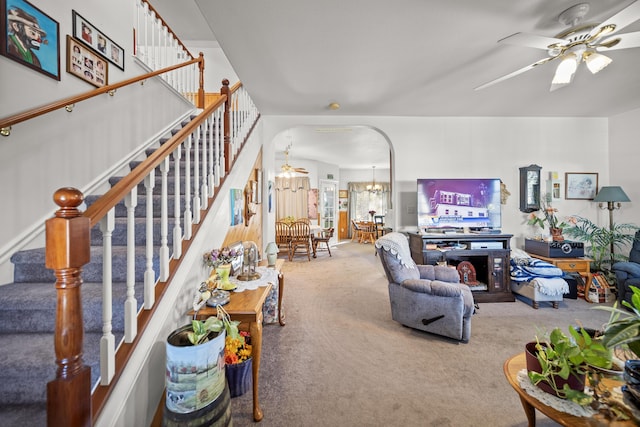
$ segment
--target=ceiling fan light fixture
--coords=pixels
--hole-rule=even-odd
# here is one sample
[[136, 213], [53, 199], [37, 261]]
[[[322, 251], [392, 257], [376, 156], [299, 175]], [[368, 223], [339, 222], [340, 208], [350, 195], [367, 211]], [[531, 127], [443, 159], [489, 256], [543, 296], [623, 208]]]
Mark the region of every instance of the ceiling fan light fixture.
[[592, 74], [596, 74], [607, 66], [612, 62], [612, 59], [606, 56], [596, 52], [585, 52], [583, 55], [584, 62]]
[[571, 83], [577, 69], [579, 60], [575, 53], [571, 52], [566, 54], [558, 66], [555, 73], [554, 77], [552, 81], [552, 85], [566, 84]]

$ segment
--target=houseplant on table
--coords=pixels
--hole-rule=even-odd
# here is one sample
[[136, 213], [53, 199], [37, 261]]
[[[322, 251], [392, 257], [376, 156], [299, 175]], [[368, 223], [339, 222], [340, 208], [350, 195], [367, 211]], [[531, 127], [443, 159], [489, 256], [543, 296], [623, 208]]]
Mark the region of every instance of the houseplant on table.
[[546, 194], [541, 200], [541, 205], [540, 210], [529, 213], [527, 224], [530, 225], [536, 225], [540, 227], [544, 230], [546, 225], [549, 229], [551, 236], [554, 241], [563, 241], [563, 232], [562, 225], [556, 215], [558, 210], [550, 205], [550, 194]]
[[[536, 336], [536, 342], [527, 344], [527, 364], [528, 376], [532, 383], [539, 386], [544, 390], [561, 398], [570, 400], [582, 405], [589, 405], [593, 400], [593, 396], [584, 392], [586, 375], [589, 366], [599, 367], [609, 369], [612, 365], [611, 351], [599, 340], [591, 337], [584, 329], [578, 330], [569, 325], [569, 337], [559, 328], [554, 328], [548, 336], [542, 339]], [[568, 383], [571, 377], [575, 389], [571, 389]]]
[[611, 272], [611, 260], [616, 261], [624, 261], [628, 259], [623, 253], [617, 253], [611, 254], [611, 247], [620, 248], [633, 242], [635, 232], [640, 228], [636, 225], [627, 223], [621, 224], [613, 224], [612, 228], [599, 226], [587, 218], [576, 216], [568, 217], [567, 222], [562, 224], [564, 232], [568, 237], [584, 242], [586, 246], [587, 254], [594, 260], [593, 265], [593, 270], [604, 272], [608, 280], [611, 279], [611, 283], [615, 282], [615, 276]]

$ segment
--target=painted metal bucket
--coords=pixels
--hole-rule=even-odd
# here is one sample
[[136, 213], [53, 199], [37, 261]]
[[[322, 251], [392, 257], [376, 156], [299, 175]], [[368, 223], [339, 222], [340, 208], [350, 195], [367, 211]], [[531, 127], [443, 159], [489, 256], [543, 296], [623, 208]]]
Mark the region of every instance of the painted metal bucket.
[[219, 333], [212, 333], [208, 342], [194, 346], [188, 341], [186, 334], [192, 330], [192, 325], [186, 325], [176, 330], [167, 338], [166, 349], [166, 406], [169, 411], [176, 413], [190, 413], [206, 407], [220, 396], [224, 390], [226, 385], [224, 355], [225, 334], [224, 330]]

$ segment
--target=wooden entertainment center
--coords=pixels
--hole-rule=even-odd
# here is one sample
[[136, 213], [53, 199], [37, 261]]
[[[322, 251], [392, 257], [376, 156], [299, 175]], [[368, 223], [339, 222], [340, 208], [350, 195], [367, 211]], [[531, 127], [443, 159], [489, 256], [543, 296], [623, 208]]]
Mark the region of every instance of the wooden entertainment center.
[[409, 233], [409, 241], [412, 259], [418, 264], [430, 264], [434, 265], [440, 262], [446, 262], [449, 266], [457, 267], [465, 261], [471, 264], [475, 270], [475, 279], [470, 285], [475, 302], [511, 302], [516, 301], [511, 291], [509, 266], [510, 258], [510, 234], [496, 234], [486, 233], [482, 234], [466, 233]]

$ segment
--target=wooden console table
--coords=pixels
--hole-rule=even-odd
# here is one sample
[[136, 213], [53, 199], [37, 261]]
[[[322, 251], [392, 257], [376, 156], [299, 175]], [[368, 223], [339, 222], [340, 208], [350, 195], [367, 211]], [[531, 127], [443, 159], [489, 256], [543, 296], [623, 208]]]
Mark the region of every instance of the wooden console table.
[[[512, 357], [506, 360], [503, 366], [504, 373], [509, 383], [518, 394], [527, 418], [529, 427], [534, 427], [536, 423], [536, 409], [554, 421], [563, 426], [570, 427], [585, 427], [608, 426], [624, 427], [637, 425], [632, 421], [609, 421], [605, 419], [599, 414], [592, 417], [579, 417], [559, 411], [542, 403], [522, 389], [519, 384], [517, 378], [518, 374], [521, 370], [526, 368], [526, 361], [524, 352]], [[605, 380], [613, 383], [615, 380]]]
[[[240, 321], [242, 325], [247, 325], [251, 336], [252, 344], [252, 354], [253, 362], [252, 366], [253, 394], [253, 413], [255, 421], [261, 421], [264, 416], [259, 404], [259, 372], [261, 356], [263, 317], [263, 306], [272, 287], [271, 283], [256, 289], [239, 292], [231, 292], [230, 301], [224, 307], [232, 320]], [[282, 300], [284, 289], [284, 277], [282, 269], [285, 260], [277, 259], [275, 268], [278, 272], [278, 319], [281, 326], [285, 325], [282, 307]], [[151, 425], [153, 427], [161, 427], [164, 410], [166, 393], [160, 401]], [[217, 308], [205, 306], [197, 312], [197, 319], [201, 320], [217, 314]], [[195, 312], [189, 311], [188, 315], [192, 317]]]
[[585, 278], [585, 292], [589, 291], [592, 280], [592, 275], [590, 265], [593, 260], [585, 257], [575, 258], [553, 258], [535, 254], [529, 253], [530, 256], [547, 262], [559, 268], [565, 272], [574, 272], [578, 273]]

